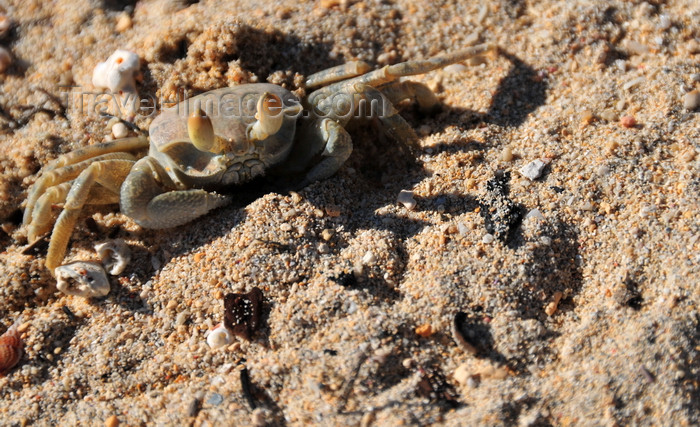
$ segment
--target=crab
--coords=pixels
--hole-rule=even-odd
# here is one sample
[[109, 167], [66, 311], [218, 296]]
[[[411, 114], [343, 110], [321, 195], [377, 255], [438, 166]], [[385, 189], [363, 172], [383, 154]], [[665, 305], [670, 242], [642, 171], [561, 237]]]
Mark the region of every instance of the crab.
[[148, 137], [130, 137], [85, 147], [60, 156], [43, 171], [28, 193], [23, 219], [29, 242], [38, 240], [51, 229], [53, 206], [62, 204], [63, 208], [53, 226], [45, 265], [52, 274], [65, 257], [70, 237], [85, 204], [119, 204], [121, 212], [144, 228], [161, 229], [185, 224], [230, 201], [232, 196], [223, 190], [266, 174], [302, 176], [300, 187], [332, 176], [349, 157], [353, 147], [351, 139], [344, 127], [354, 117], [377, 117], [387, 135], [413, 149], [420, 148], [414, 129], [398, 114], [394, 104], [413, 97], [422, 111], [431, 111], [439, 106], [438, 97], [426, 86], [400, 77], [422, 74], [493, 50], [491, 45], [483, 44], [424, 60], [409, 61], [373, 70], [363, 61], [351, 62], [315, 73], [306, 79], [306, 88], [313, 90], [302, 100], [283, 87], [265, 83], [249, 84], [213, 90], [190, 98], [164, 111], [151, 122]]

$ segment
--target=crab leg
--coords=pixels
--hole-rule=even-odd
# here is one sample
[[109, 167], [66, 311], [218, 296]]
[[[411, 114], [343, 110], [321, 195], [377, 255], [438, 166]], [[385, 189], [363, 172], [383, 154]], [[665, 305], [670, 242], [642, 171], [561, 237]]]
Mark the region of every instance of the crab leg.
[[361, 75], [371, 70], [371, 66], [363, 61], [353, 61], [330, 68], [318, 72], [311, 75], [307, 78], [305, 83], [307, 88], [312, 88], [321, 86]]
[[93, 162], [79, 174], [67, 194], [63, 209], [54, 226], [45, 263], [51, 274], [64, 258], [70, 236], [83, 207], [89, 200], [94, 185], [99, 184], [113, 193], [118, 193], [120, 184], [128, 174], [135, 160], [123, 159], [112, 159]]
[[490, 44], [481, 44], [464, 49], [460, 51], [438, 56], [424, 60], [409, 61], [393, 65], [389, 65], [382, 68], [348, 80], [341, 81], [317, 90], [309, 95], [309, 100], [311, 104], [316, 104], [315, 100], [317, 97], [326, 98], [337, 92], [342, 91], [344, 87], [348, 85], [363, 84], [375, 87], [395, 80], [404, 76], [423, 74], [433, 70], [441, 68], [453, 63], [460, 62], [475, 56], [483, 54], [495, 48]]
[[175, 190], [176, 187], [163, 168], [152, 158], [147, 156], [136, 163], [122, 185], [120, 195], [120, 208], [122, 213], [130, 217], [143, 227], [157, 229], [174, 227], [188, 222], [210, 211], [227, 203], [230, 199], [225, 196], [199, 189], [183, 190]]
[[[30, 191], [27, 204], [24, 214], [24, 223], [29, 226], [28, 236], [28, 240], [32, 242], [47, 230], [46, 224], [42, 222], [46, 218], [45, 213], [50, 210], [52, 202], [60, 200], [55, 193], [45, 198], [42, 196], [54, 187], [72, 180], [79, 176], [89, 165], [95, 162], [124, 159], [134, 161], [135, 157], [129, 153], [121, 152], [109, 153], [65, 166], [44, 172], [40, 178], [35, 183]], [[36, 210], [42, 211], [43, 214], [35, 215]]]
[[418, 103], [420, 111], [427, 114], [431, 113], [439, 109], [440, 104], [436, 95], [425, 85], [419, 82], [409, 81], [395, 81], [378, 88], [390, 102], [394, 105], [406, 99], [415, 98]]
[[[32, 187], [28, 196], [23, 218], [23, 222], [25, 225], [29, 223], [32, 217], [32, 213], [35, 204], [44, 191], [51, 186], [74, 178], [86, 167], [87, 163], [81, 163], [90, 159], [102, 156], [110, 153], [127, 152], [147, 148], [148, 146], [148, 139], [144, 137], [135, 137], [133, 138], [126, 138], [105, 143], [97, 144], [72, 151], [60, 156], [46, 168], [42, 174]], [[73, 169], [68, 168], [70, 165], [83, 164], [86, 165]]]

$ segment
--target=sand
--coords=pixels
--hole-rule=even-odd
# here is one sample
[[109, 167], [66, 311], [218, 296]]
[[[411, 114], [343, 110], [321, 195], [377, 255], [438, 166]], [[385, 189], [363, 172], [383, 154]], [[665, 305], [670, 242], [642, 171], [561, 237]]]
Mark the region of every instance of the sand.
[[[21, 316], [20, 329], [27, 350], [19, 363], [0, 380], [0, 423], [4, 425], [503, 425], [697, 425], [700, 421], [700, 290], [700, 176], [700, 116], [688, 93], [700, 87], [700, 7], [696, 1], [446, 2], [378, 1], [138, 1], [58, 0], [53, 2], [14, 0], [2, 4], [15, 26], [0, 42], [12, 52], [15, 63], [0, 76], [0, 320], [2, 332]], [[27, 251], [26, 230], [20, 226], [22, 205], [41, 168], [63, 153], [111, 138], [110, 120], [92, 112], [89, 103], [93, 68], [119, 48], [135, 51], [142, 58], [139, 93], [164, 105], [167, 101], [221, 87], [268, 81], [302, 94], [305, 75], [358, 58], [378, 66], [449, 52], [477, 42], [497, 43], [501, 53], [413, 78], [435, 90], [444, 107], [435, 115], [424, 115], [411, 103], [401, 104], [401, 113], [420, 136], [421, 151], [415, 156], [384, 135], [376, 122], [364, 121], [350, 127], [354, 153], [336, 175], [293, 192], [268, 186], [230, 190], [236, 201], [191, 223], [169, 230], [143, 230], [113, 205], [86, 209], [74, 233], [66, 261], [96, 259], [92, 244], [108, 238], [124, 238], [133, 257], [106, 297], [88, 300], [61, 294], [43, 264], [45, 245]], [[265, 294], [261, 324], [249, 342], [240, 338], [218, 350], [209, 349], [204, 334], [224, 319], [224, 294], [249, 292], [255, 286]], [[539, 158], [545, 165], [538, 179], [528, 179], [519, 170]], [[401, 190], [412, 190], [416, 206], [411, 210], [396, 200]], [[153, 117], [136, 115], [134, 125], [146, 131]], [[454, 339], [455, 317], [467, 346]]]

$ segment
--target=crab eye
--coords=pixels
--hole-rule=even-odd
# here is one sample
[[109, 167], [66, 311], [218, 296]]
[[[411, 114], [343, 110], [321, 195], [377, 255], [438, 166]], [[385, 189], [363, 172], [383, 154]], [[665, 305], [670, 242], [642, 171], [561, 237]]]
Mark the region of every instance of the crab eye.
[[202, 109], [197, 108], [188, 118], [187, 123], [188, 134], [190, 139], [197, 149], [207, 152], [211, 152], [215, 145], [216, 138], [211, 120]]

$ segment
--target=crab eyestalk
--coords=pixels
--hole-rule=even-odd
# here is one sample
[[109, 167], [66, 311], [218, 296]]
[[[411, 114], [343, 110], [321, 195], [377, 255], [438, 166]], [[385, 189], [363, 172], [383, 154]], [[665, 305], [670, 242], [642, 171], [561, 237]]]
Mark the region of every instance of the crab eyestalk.
[[217, 138], [214, 132], [211, 120], [204, 111], [197, 107], [188, 118], [187, 125], [188, 134], [190, 139], [197, 149], [206, 152], [216, 152], [219, 144], [217, 144]]
[[250, 137], [254, 140], [263, 140], [276, 133], [280, 130], [284, 120], [284, 110], [281, 99], [275, 95], [265, 92], [259, 99], [257, 105], [257, 112], [255, 116], [257, 120], [250, 128]]

